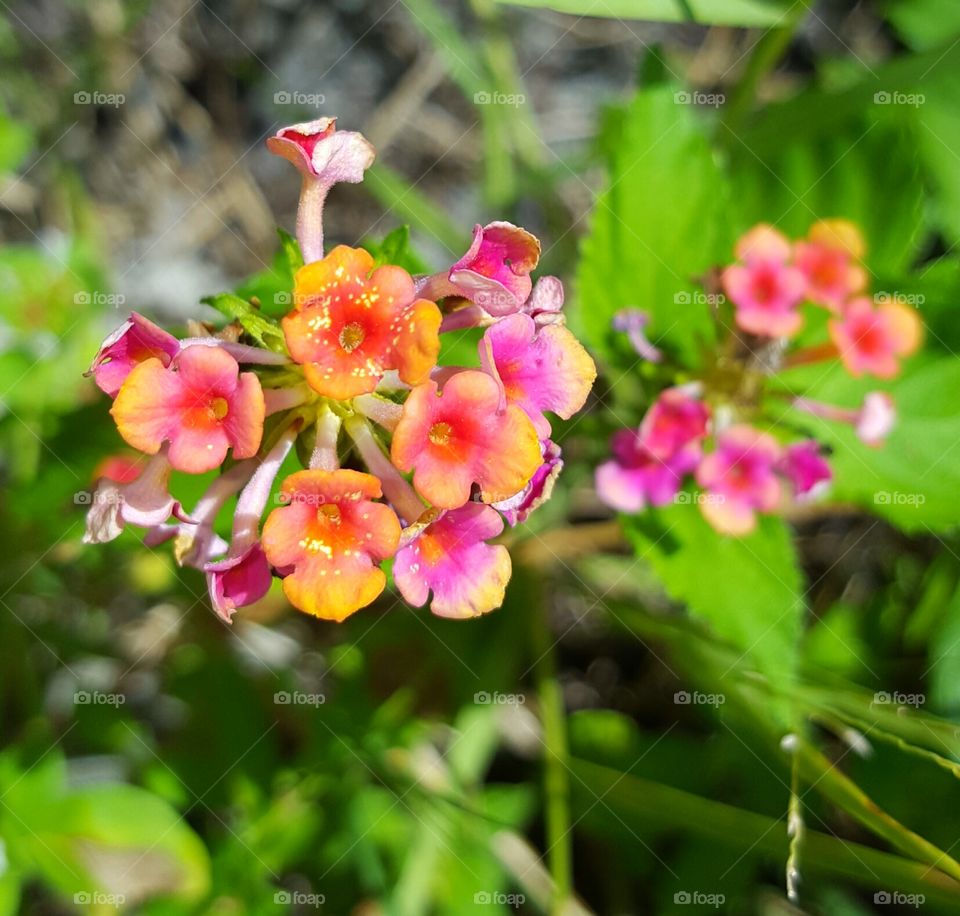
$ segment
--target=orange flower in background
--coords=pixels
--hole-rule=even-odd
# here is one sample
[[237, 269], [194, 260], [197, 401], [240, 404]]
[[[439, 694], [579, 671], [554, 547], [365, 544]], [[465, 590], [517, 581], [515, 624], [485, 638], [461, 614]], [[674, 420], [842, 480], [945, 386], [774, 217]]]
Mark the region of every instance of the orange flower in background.
[[881, 378], [892, 378], [900, 372], [900, 359], [910, 355], [918, 349], [922, 339], [922, 324], [917, 312], [904, 302], [894, 299], [875, 306], [868, 297], [860, 297], [847, 304], [841, 317], [829, 323], [830, 336], [837, 347], [844, 366], [856, 378], [866, 373]]
[[840, 219], [827, 219], [815, 223], [810, 229], [806, 240], [795, 243], [794, 252], [795, 264], [806, 279], [806, 295], [812, 301], [823, 305], [836, 311], [840, 309], [849, 297], [863, 291], [867, 285], [867, 273], [860, 263], [866, 252], [865, 244], [858, 228], [851, 222]]
[[263, 527], [262, 543], [267, 559], [284, 576], [283, 587], [288, 600], [299, 609], [318, 618], [341, 621], [374, 600], [384, 589], [387, 578], [377, 564], [396, 553], [402, 529], [396, 515], [389, 506], [372, 501], [381, 496], [381, 482], [373, 475], [351, 470], [306, 470], [294, 473], [283, 482], [280, 498], [288, 504], [271, 512]]
[[411, 277], [402, 268], [386, 264], [374, 270], [374, 258], [365, 250], [339, 246], [323, 259], [300, 268], [295, 279], [295, 309], [283, 319], [282, 324], [290, 354], [295, 361], [302, 364], [308, 382], [319, 394], [342, 401], [374, 390], [385, 372], [395, 368], [404, 382], [415, 386], [426, 379], [438, 359], [441, 313], [434, 302], [417, 298]]

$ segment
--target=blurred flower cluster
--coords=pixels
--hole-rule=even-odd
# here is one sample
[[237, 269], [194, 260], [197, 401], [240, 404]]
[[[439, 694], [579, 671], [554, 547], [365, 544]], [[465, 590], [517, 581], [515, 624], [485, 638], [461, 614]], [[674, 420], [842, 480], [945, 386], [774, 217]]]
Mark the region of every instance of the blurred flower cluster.
[[[890, 379], [899, 373], [901, 360], [917, 350], [923, 329], [915, 309], [894, 297], [867, 296], [867, 273], [861, 263], [866, 249], [857, 226], [843, 220], [823, 220], [813, 225], [805, 239], [792, 242], [771, 225], [759, 224], [739, 239], [735, 250], [736, 262], [705, 279], [707, 301], [714, 305], [715, 322], [728, 331], [719, 348], [709, 356], [699, 376], [661, 392], [636, 429], [620, 429], [611, 440], [612, 458], [597, 468], [596, 485], [601, 499], [616, 510], [631, 513], [677, 501], [696, 501], [709, 524], [722, 533], [745, 536], [755, 529], [757, 514], [780, 512], [792, 501], [809, 499], [826, 486], [833, 476], [824, 450], [815, 439], [788, 440], [797, 430], [775, 418], [762, 430], [755, 424], [764, 418], [764, 398], [771, 395], [769, 381], [795, 367], [837, 359], [850, 375]], [[859, 408], [849, 409], [795, 395], [784, 388], [772, 391], [801, 413], [850, 424], [863, 444], [879, 448], [896, 420], [893, 399], [881, 391], [868, 392]], [[616, 316], [613, 328], [626, 333], [641, 359], [659, 363], [664, 355], [644, 332], [650, 318], [642, 310], [626, 309]], [[688, 474], [699, 489], [683, 490]], [[806, 340], [793, 345], [807, 328]]]
[[[563, 287], [554, 276], [532, 281], [541, 246], [532, 234], [505, 221], [475, 227], [470, 248], [454, 265], [434, 275], [416, 276], [361, 249], [339, 246], [324, 254], [322, 209], [332, 184], [361, 182], [375, 155], [371, 145], [357, 132], [336, 131], [335, 118], [326, 118], [282, 129], [267, 141], [271, 151], [289, 160], [303, 177], [297, 224], [298, 260], [288, 313], [278, 323], [237, 299], [248, 320], [179, 340], [137, 313], [105, 340], [89, 371], [113, 403], [111, 413], [125, 443], [151, 457], [143, 463], [106, 462], [87, 519], [87, 542], [109, 542], [128, 524], [144, 527], [148, 546], [172, 540], [177, 561], [205, 572], [213, 608], [224, 620], [264, 596], [276, 575], [292, 605], [321, 619], [342, 620], [373, 601], [387, 585], [383, 562], [393, 558], [393, 578], [404, 599], [420, 607], [432, 596], [431, 611], [453, 619], [478, 616], [500, 605], [512, 569], [506, 547], [490, 543], [507, 524], [517, 525], [548, 497], [562, 465], [547, 413], [569, 418], [583, 406], [596, 375], [593, 361], [563, 323]], [[439, 364], [443, 334], [480, 330], [476, 367]], [[198, 474], [221, 472], [189, 510], [168, 491], [172, 471]], [[286, 476], [268, 513], [278, 474], [290, 454], [302, 455], [305, 467]], [[235, 505], [229, 541], [216, 534], [216, 522], [228, 505]]]

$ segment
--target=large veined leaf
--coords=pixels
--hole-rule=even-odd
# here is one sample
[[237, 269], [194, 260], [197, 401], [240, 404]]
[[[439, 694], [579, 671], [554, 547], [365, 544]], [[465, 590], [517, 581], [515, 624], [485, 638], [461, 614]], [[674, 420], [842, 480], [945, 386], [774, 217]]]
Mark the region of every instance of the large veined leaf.
[[833, 497], [838, 501], [856, 503], [909, 531], [945, 530], [960, 523], [960, 445], [960, 359], [940, 358], [907, 362], [902, 376], [889, 384], [878, 385], [876, 379], [852, 379], [838, 364], [819, 373], [808, 393], [816, 399], [852, 407], [859, 406], [866, 391], [883, 387], [893, 395], [897, 406], [897, 423], [883, 447], [872, 450], [859, 441], [849, 425], [819, 421], [791, 412], [791, 419], [804, 422], [817, 438], [831, 445], [834, 451], [831, 461], [834, 471]]
[[650, 337], [690, 364], [698, 353], [698, 341], [709, 340], [713, 333], [709, 305], [695, 279], [728, 253], [731, 241], [726, 238], [721, 174], [687, 96], [663, 85], [639, 92], [620, 123], [621, 134], [611, 146], [609, 185], [596, 202], [577, 275], [577, 306], [569, 316], [592, 346], [601, 351], [609, 348], [612, 316], [623, 307], [637, 307], [651, 313]]
[[[886, 237], [882, 220], [889, 207], [895, 221], [916, 198], [917, 179], [907, 174], [915, 165], [929, 193], [924, 202], [928, 221], [955, 242], [960, 235], [960, 222], [957, 218], [960, 184], [957, 179], [960, 124], [955, 99], [960, 88], [960, 43], [954, 41], [916, 54], [898, 56], [868, 71], [853, 83], [807, 89], [786, 102], [765, 107], [748, 126], [720, 132], [720, 137], [735, 159], [735, 172], [743, 167], [756, 178], [758, 166], [767, 172], [756, 189], [769, 188], [775, 199], [788, 192], [779, 179], [815, 206], [826, 204], [839, 216], [841, 203], [859, 195], [862, 204], [848, 215], [872, 223], [867, 232]], [[895, 269], [905, 256], [915, 253], [910, 245], [899, 257], [893, 239], [882, 253], [877, 248], [871, 265], [885, 272]], [[795, 171], [807, 163], [812, 170], [806, 177], [818, 183], [808, 194], [797, 191]], [[927, 25], [947, 35], [952, 22], [930, 19]], [[738, 182], [738, 194], [749, 188], [749, 178]]]
[[801, 588], [801, 577], [788, 527], [780, 518], [762, 517], [756, 531], [747, 537], [737, 538], [720, 535], [709, 526], [695, 505], [681, 504], [657, 512], [657, 524], [650, 523], [651, 512], [628, 521], [628, 530], [638, 554], [655, 569], [670, 597], [687, 605], [691, 613], [710, 624], [717, 634], [742, 652], [745, 661], [776, 681], [790, 680], [796, 669], [805, 603]]
[[[792, 237], [802, 237], [816, 219], [834, 217], [852, 220], [862, 228], [867, 244], [867, 263], [875, 273], [896, 274], [906, 271], [918, 254], [921, 238], [923, 183], [917, 165], [916, 137], [902, 119], [869, 122], [859, 117], [835, 136], [807, 141], [801, 133], [788, 144], [759, 154], [744, 141], [734, 140], [730, 143], [731, 171], [739, 230], [744, 231], [756, 222], [770, 222]], [[884, 193], [883, 189], [895, 189], [897, 193]]]
[[936, 223], [946, 231], [952, 241], [960, 240], [960, 113], [957, 108], [956, 100], [960, 87], [960, 75], [953, 71], [950, 75], [949, 84], [944, 80], [944, 91], [930, 93], [916, 113], [917, 137], [920, 155], [936, 191], [931, 203]]
[[733, 26], [776, 26], [784, 19], [790, 4], [773, 0], [499, 0], [514, 5], [547, 9], [579, 16], [674, 22], [689, 22]]

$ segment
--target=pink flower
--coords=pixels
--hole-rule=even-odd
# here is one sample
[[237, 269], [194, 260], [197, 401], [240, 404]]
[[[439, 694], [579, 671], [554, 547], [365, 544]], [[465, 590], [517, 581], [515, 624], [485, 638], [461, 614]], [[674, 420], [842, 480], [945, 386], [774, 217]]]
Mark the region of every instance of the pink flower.
[[129, 445], [149, 454], [156, 454], [165, 440], [170, 442], [169, 459], [175, 469], [192, 473], [203, 473], [221, 465], [230, 446], [236, 458], [247, 458], [257, 453], [262, 435], [265, 407], [260, 383], [254, 373], [240, 373], [237, 361], [222, 349], [215, 347], [191, 346], [182, 351], [175, 363], [165, 366], [158, 358], [150, 358], [134, 367], [118, 392], [111, 411], [121, 435]]
[[885, 392], [874, 391], [866, 394], [861, 408], [856, 410], [801, 397], [794, 399], [792, 403], [795, 408], [811, 415], [837, 422], [843, 422], [852, 425], [857, 436], [864, 444], [873, 447], [881, 446], [896, 422], [896, 410], [893, 398]]
[[891, 378], [899, 374], [901, 358], [911, 355], [918, 349], [922, 338], [922, 324], [915, 310], [899, 300], [888, 301], [876, 306], [865, 296], [849, 301], [840, 317], [829, 322], [830, 335], [839, 352], [840, 358], [848, 372], [857, 377], [867, 373], [880, 378]]
[[539, 435], [544, 439], [550, 434], [550, 424], [543, 411], [550, 411], [567, 420], [583, 406], [596, 377], [596, 367], [591, 357], [568, 329], [556, 324], [537, 329], [534, 319], [525, 314], [514, 314], [499, 320], [486, 331], [479, 347], [481, 361], [487, 371], [502, 383], [507, 402], [519, 405], [532, 420]]
[[682, 486], [684, 476], [695, 468], [701, 456], [703, 439], [707, 431], [710, 410], [687, 388], [674, 388], [663, 391], [646, 414], [638, 431], [620, 430], [611, 440], [613, 459], [597, 468], [596, 485], [600, 498], [613, 508], [627, 512], [638, 512], [648, 505], [664, 505], [672, 501]]
[[402, 417], [394, 433], [391, 450], [393, 463], [403, 472], [414, 471], [413, 481], [416, 491], [436, 507], [452, 509], [470, 500], [472, 485], [477, 484], [484, 502], [496, 502], [514, 495], [527, 484], [541, 463], [540, 443], [534, 426], [521, 408], [514, 404], [501, 405], [502, 391], [497, 382], [486, 373], [467, 369], [454, 375], [445, 383], [441, 394], [434, 380], [413, 388], [405, 402]]
[[416, 297], [412, 278], [400, 267], [385, 264], [374, 269], [374, 259], [366, 250], [337, 246], [325, 258], [305, 266], [296, 272], [294, 293], [295, 307], [281, 322], [289, 351], [296, 362], [304, 365], [305, 378], [312, 388], [323, 396], [342, 401], [374, 390], [387, 370], [396, 369], [403, 381], [414, 386], [426, 380], [435, 365], [440, 348], [438, 332], [442, 317], [436, 303]]
[[890, 395], [884, 392], [875, 391], [867, 393], [861, 408], [856, 414], [854, 420], [855, 432], [862, 442], [872, 447], [881, 447], [896, 422], [896, 409], [894, 400]]
[[286, 504], [271, 513], [264, 524], [262, 542], [268, 561], [284, 574], [283, 588], [287, 598], [295, 607], [317, 618], [340, 621], [374, 601], [386, 585], [386, 577], [379, 564], [395, 554], [401, 534], [400, 524], [391, 508], [375, 501], [381, 494], [380, 484], [374, 476], [352, 470], [306, 470], [293, 473], [282, 483], [281, 498]]
[[526, 486], [513, 496], [493, 504], [494, 508], [498, 510], [509, 524], [513, 527], [525, 521], [531, 513], [550, 498], [555, 483], [563, 466], [560, 447], [548, 439], [541, 442], [543, 452], [543, 462]]
[[[529, 296], [516, 311], [532, 318], [538, 328], [554, 324], [563, 325], [566, 319], [562, 311], [564, 300], [564, 289], [560, 280], [553, 276], [543, 276], [538, 279]], [[440, 329], [441, 333], [477, 327], [486, 327], [495, 323], [503, 315], [492, 315], [482, 306], [476, 302], [453, 309], [445, 314]], [[439, 298], [449, 295], [460, 295], [462, 291], [454, 289], [442, 273], [434, 277], [419, 279], [417, 289], [422, 293], [426, 288]], [[501, 297], [506, 298], [507, 294], [502, 292]]]
[[174, 515], [187, 521], [179, 503], [169, 494], [168, 483], [172, 469], [165, 448], [143, 465], [141, 471], [131, 482], [119, 483], [105, 476], [100, 478], [88, 501], [90, 505], [86, 518], [86, 528], [83, 543], [106, 543], [119, 536], [126, 524], [149, 528], [161, 525]]
[[534, 285], [529, 297], [523, 305], [521, 311], [533, 318], [539, 328], [545, 325], [565, 322], [562, 310], [564, 303], [564, 291], [562, 283], [557, 277], [547, 275], [540, 277]]
[[806, 279], [806, 298], [838, 312], [848, 299], [865, 288], [867, 283], [867, 273], [859, 263], [865, 252], [863, 241], [858, 229], [850, 222], [842, 220], [823, 220], [811, 227], [807, 240], [796, 243], [794, 251], [795, 263]]
[[717, 436], [715, 451], [704, 457], [696, 471], [697, 482], [708, 492], [708, 498], [701, 501], [701, 511], [709, 523], [721, 533], [739, 536], [749, 534], [756, 526], [755, 512], [771, 512], [780, 500], [781, 486], [775, 471], [782, 452], [773, 438], [745, 424], [733, 425]]
[[745, 263], [763, 262], [784, 263], [789, 260], [791, 253], [790, 241], [780, 232], [769, 224], [762, 223], [757, 225], [740, 237], [735, 246], [735, 255], [738, 260]]
[[330, 187], [339, 182], [358, 183], [363, 180], [365, 170], [372, 166], [375, 156], [374, 148], [360, 133], [336, 130], [336, 118], [322, 118], [283, 128], [266, 141], [270, 151], [287, 159], [301, 172], [303, 179], [297, 222], [297, 236], [305, 262], [309, 263], [323, 258], [323, 230], [322, 219], [325, 200]]
[[437, 274], [422, 281], [418, 290], [420, 296], [435, 301], [448, 296], [459, 296], [469, 299], [490, 315], [503, 316], [519, 310], [531, 294], [532, 286], [530, 274], [539, 261], [540, 243], [531, 233], [508, 222], [492, 222], [485, 226], [475, 225], [472, 244], [466, 254], [452, 266], [446, 274]]
[[433, 591], [431, 610], [437, 616], [460, 619], [479, 616], [501, 606], [511, 573], [510, 555], [505, 547], [485, 543], [503, 532], [503, 521], [493, 508], [479, 503], [468, 503], [462, 507], [447, 511], [429, 510], [417, 524], [405, 529], [394, 561], [393, 574], [399, 591], [410, 604], [421, 607]]
[[169, 365], [180, 349], [180, 342], [173, 336], [135, 311], [127, 321], [104, 340], [86, 375], [92, 375], [98, 387], [111, 397], [115, 396], [128, 375], [135, 366], [149, 358], [156, 358], [165, 366]]
[[257, 541], [239, 555], [206, 564], [208, 590], [215, 613], [226, 622], [231, 622], [232, 615], [238, 608], [248, 606], [263, 598], [269, 590], [272, 580], [272, 573], [261, 545]]
[[807, 440], [793, 444], [786, 448], [776, 468], [791, 482], [794, 494], [799, 497], [809, 495], [817, 485], [832, 480], [832, 470], [822, 455], [819, 444], [814, 440]]
[[802, 273], [788, 264], [790, 253], [790, 243], [781, 233], [767, 225], [758, 225], [739, 240], [736, 251], [738, 257], [743, 263], [730, 266], [723, 271], [722, 279], [727, 295], [734, 304], [737, 324], [746, 332], [769, 337], [791, 336], [798, 332], [802, 324], [802, 317], [797, 308], [804, 296], [806, 282]]
[[232, 615], [238, 608], [255, 603], [269, 591], [272, 575], [268, 561], [259, 541], [260, 520], [267, 505], [273, 484], [282, 465], [294, 444], [301, 424], [297, 421], [287, 429], [251, 474], [237, 502], [229, 551], [224, 559], [214, 562], [207, 561], [203, 566], [213, 609], [224, 620], [230, 624]]
[[641, 511], [648, 505], [659, 506], [670, 503], [681, 488], [684, 475], [692, 471], [696, 465], [699, 454], [682, 449], [671, 456], [662, 459], [650, 449], [640, 431], [626, 429], [616, 432], [611, 440], [612, 460], [600, 465], [596, 470], [595, 483], [598, 494], [602, 501], [618, 511], [633, 513]]
[[645, 415], [640, 428], [640, 436], [651, 453], [665, 459], [685, 450], [695, 459], [699, 459], [702, 441], [707, 432], [709, 409], [702, 401], [692, 395], [688, 389], [677, 387], [663, 391]]

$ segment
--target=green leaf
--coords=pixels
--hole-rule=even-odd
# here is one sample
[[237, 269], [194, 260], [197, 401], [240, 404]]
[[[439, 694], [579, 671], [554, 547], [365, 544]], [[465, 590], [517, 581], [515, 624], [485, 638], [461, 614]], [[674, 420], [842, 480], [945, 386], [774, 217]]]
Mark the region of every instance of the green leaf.
[[[960, 388], [960, 360], [950, 358], [914, 359], [906, 363], [902, 376], [885, 386], [896, 402], [897, 422], [883, 447], [870, 449], [857, 439], [852, 428], [846, 424], [825, 422], [790, 410], [789, 416], [834, 450], [831, 461], [834, 471], [833, 497], [839, 502], [853, 502], [908, 531], [946, 530], [960, 522], [960, 451], [960, 402], [955, 395]], [[878, 387], [875, 379], [853, 379], [837, 364], [822, 374], [807, 391], [813, 399], [858, 408], [865, 393]]]
[[633, 306], [651, 314], [650, 337], [691, 364], [697, 359], [700, 341], [711, 341], [714, 331], [710, 310], [694, 279], [728, 255], [733, 240], [725, 237], [726, 225], [722, 177], [690, 105], [681, 103], [672, 89], [666, 86], [640, 92], [619, 124], [619, 138], [611, 145], [609, 187], [598, 199], [582, 249], [582, 255], [576, 279], [577, 306], [570, 314], [570, 321], [595, 349], [610, 352], [612, 341], [611, 319], [618, 310]]
[[[731, 175], [739, 233], [759, 222], [772, 223], [791, 237], [803, 237], [812, 223], [821, 218], [840, 217], [854, 221], [862, 228], [867, 244], [867, 264], [877, 274], [890, 275], [905, 272], [917, 256], [922, 239], [923, 182], [917, 167], [916, 137], [903, 120], [879, 122], [856, 118], [830, 138], [807, 139], [804, 134], [792, 137], [791, 142], [760, 154], [747, 141], [731, 143]], [[897, 188], [897, 194], [878, 194], [878, 188]]]
[[408, 273], [415, 274], [428, 273], [428, 268], [424, 261], [412, 250], [410, 239], [409, 225], [398, 226], [379, 242], [365, 241], [362, 246], [374, 256], [376, 266], [387, 264], [396, 265], [405, 269]]
[[548, 9], [577, 16], [673, 22], [689, 22], [733, 26], [776, 26], [784, 17], [789, 4], [772, 0], [606, 0], [599, 4], [590, 0], [498, 0], [512, 5]]
[[26, 877], [38, 876], [62, 895], [102, 893], [124, 896], [128, 902], [162, 894], [193, 900], [205, 894], [210, 884], [210, 864], [205, 846], [175, 809], [156, 796], [140, 788], [123, 784], [102, 783], [71, 790], [67, 784], [64, 760], [53, 753], [32, 768], [18, 774], [19, 767], [9, 758], [0, 758], [0, 784], [7, 786], [0, 812], [0, 828], [11, 862]]
[[202, 302], [212, 306], [230, 319], [238, 321], [246, 333], [262, 346], [278, 352], [285, 352], [284, 335], [277, 321], [264, 315], [249, 302], [231, 293], [223, 293], [203, 298]]
[[177, 812], [164, 801], [138, 787], [121, 784], [97, 784], [71, 792], [61, 814], [59, 835], [70, 838], [70, 848], [103, 887], [122, 891], [115, 883], [118, 861], [127, 861], [131, 877], [139, 878], [142, 894], [170, 894], [185, 899], [196, 899], [205, 895], [210, 883], [210, 862], [204, 845]]
[[[926, 91], [923, 105], [916, 111], [917, 139], [919, 155], [930, 176], [930, 182], [935, 193], [930, 196], [934, 222], [943, 227], [953, 241], [960, 240], [960, 114], [957, 109], [956, 99], [960, 90], [960, 75], [953, 71], [943, 86]], [[960, 14], [960, 4], [955, 9]]]
[[[21, 883], [18, 875], [8, 865], [4, 864], [5, 871], [0, 874], [0, 916], [16, 916], [19, 911]], [[3, 844], [0, 840], [0, 855], [3, 855]]]
[[303, 256], [298, 241], [281, 227], [277, 227], [277, 231], [281, 244], [281, 249], [286, 259], [291, 279], [304, 263]]
[[933, 705], [954, 717], [960, 709], [960, 589], [959, 587], [945, 604], [941, 625], [931, 640], [929, 648], [930, 661], [928, 669]]
[[943, 45], [954, 40], [960, 33], [960, 6], [953, 0], [888, 0], [884, 5], [887, 18], [908, 45], [918, 51]]
[[805, 607], [801, 578], [789, 528], [783, 520], [775, 517], [761, 517], [756, 532], [741, 539], [718, 534], [703, 518], [695, 505], [676, 505], [656, 512], [657, 524], [650, 524], [652, 512], [626, 520], [627, 530], [639, 557], [652, 565], [671, 597], [686, 604], [692, 614], [709, 623], [715, 632], [742, 652], [742, 656], [776, 683], [789, 682], [795, 674], [800, 650], [801, 626]]

